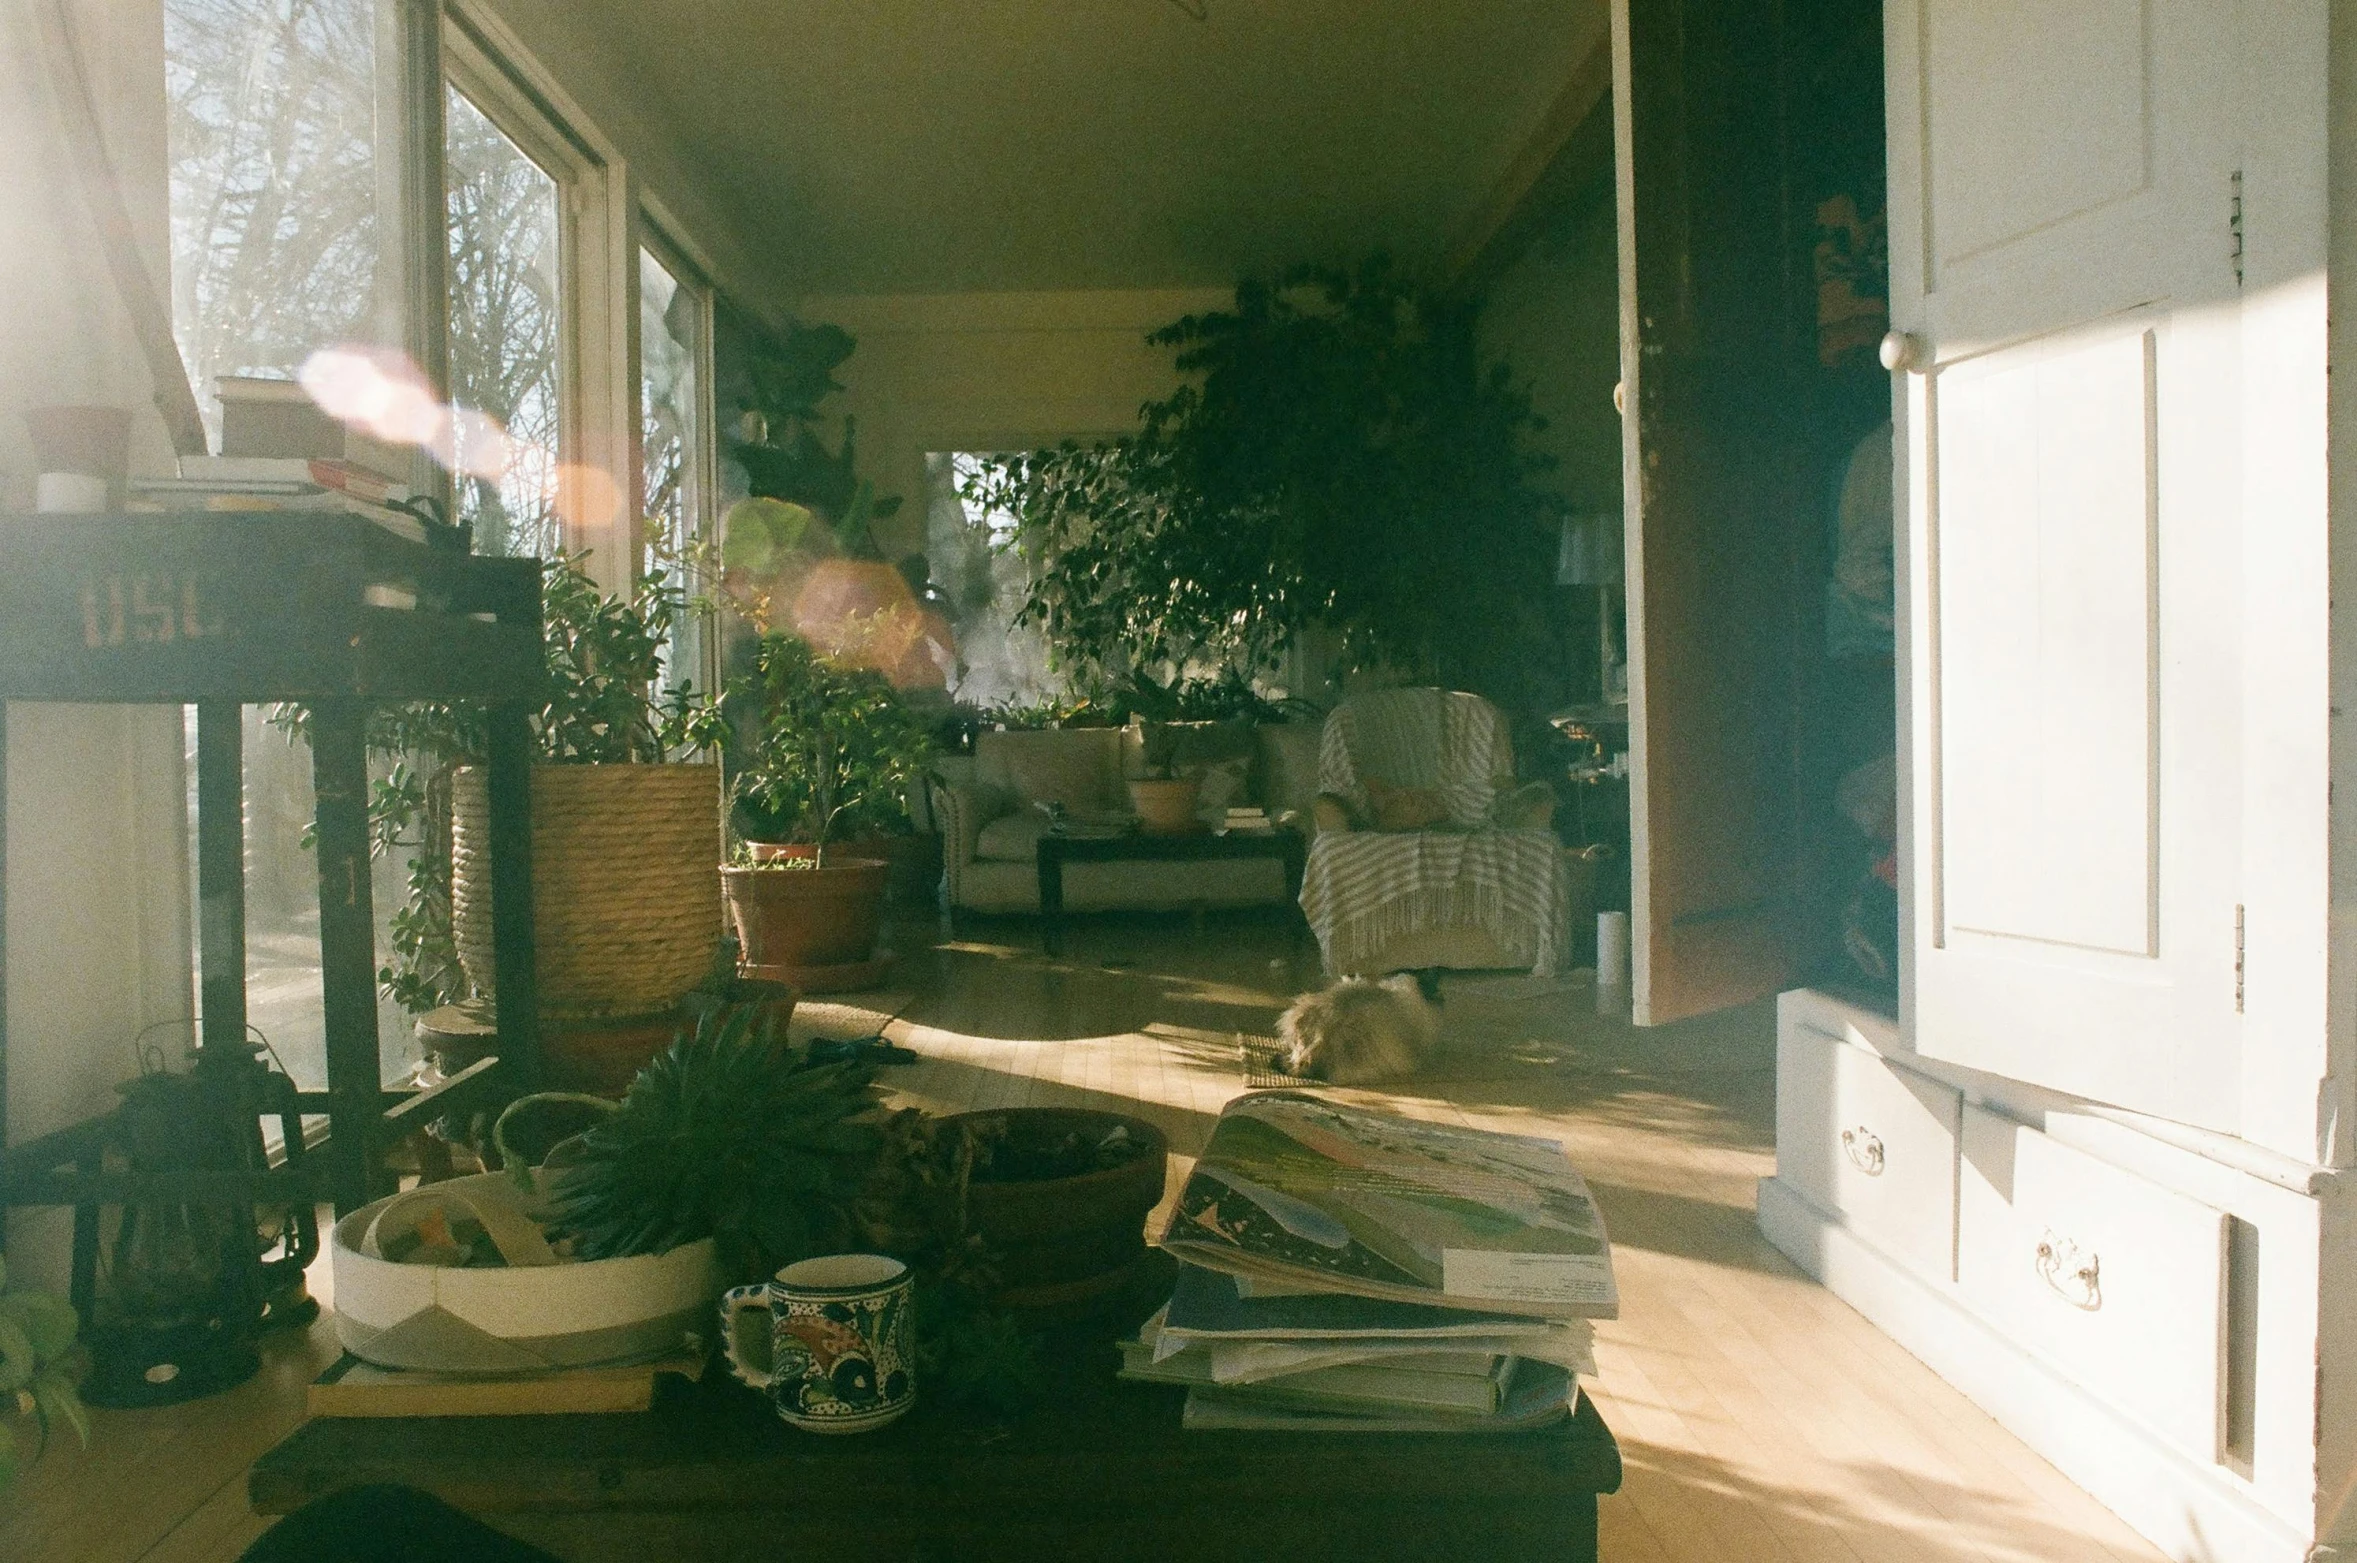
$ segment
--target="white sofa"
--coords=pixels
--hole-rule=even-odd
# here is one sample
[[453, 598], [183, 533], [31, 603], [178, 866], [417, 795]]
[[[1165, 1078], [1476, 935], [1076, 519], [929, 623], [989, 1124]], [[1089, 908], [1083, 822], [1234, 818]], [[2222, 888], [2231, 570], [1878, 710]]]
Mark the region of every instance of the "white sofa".
[[[983, 732], [973, 755], [946, 762], [932, 800], [944, 843], [946, 898], [952, 911], [1037, 913], [1039, 907], [1035, 843], [1050, 821], [1039, 803], [1058, 802], [1078, 818], [1127, 810], [1127, 780], [1143, 771], [1143, 740], [1137, 727]], [[1192, 862], [1073, 862], [1062, 870], [1066, 911], [1167, 910], [1276, 904], [1287, 900], [1282, 864], [1272, 858]], [[1307, 832], [1316, 791], [1321, 722], [1251, 726], [1247, 742], [1238, 723], [1228, 736], [1244, 753], [1209, 767], [1225, 773], [1206, 782], [1206, 808], [1250, 802], [1275, 816], [1293, 810]], [[1242, 787], [1240, 795], [1220, 796], [1229, 785]]]

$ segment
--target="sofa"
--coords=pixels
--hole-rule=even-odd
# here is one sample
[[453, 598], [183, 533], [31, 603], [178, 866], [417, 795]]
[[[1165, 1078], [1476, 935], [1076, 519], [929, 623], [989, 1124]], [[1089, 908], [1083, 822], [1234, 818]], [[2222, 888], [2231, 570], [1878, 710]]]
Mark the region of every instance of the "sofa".
[[[1221, 723], [982, 732], [973, 755], [945, 762], [931, 799], [944, 846], [944, 893], [951, 911], [1035, 914], [1039, 909], [1036, 855], [1038, 837], [1051, 826], [1050, 805], [1079, 821], [1128, 814], [1127, 781], [1146, 772], [1148, 746], [1169, 750], [1173, 771], [1202, 778], [1201, 809], [1208, 822], [1235, 806], [1258, 805], [1273, 818], [1291, 812], [1306, 833], [1316, 793], [1322, 723], [1259, 724]], [[1171, 910], [1280, 904], [1287, 900], [1283, 866], [1273, 858], [1192, 862], [1074, 862], [1062, 871], [1066, 911]]]

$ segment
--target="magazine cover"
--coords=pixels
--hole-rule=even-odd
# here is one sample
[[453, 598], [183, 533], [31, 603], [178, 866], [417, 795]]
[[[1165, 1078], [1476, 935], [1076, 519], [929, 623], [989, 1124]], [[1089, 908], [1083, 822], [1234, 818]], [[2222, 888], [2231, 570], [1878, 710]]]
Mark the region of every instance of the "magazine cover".
[[1368, 1297], [1550, 1318], [1614, 1318], [1618, 1298], [1604, 1225], [1587, 1187], [1557, 1142], [1437, 1124], [1350, 1108], [1291, 1091], [1242, 1096], [1223, 1113], [1184, 1188], [1160, 1242], [1181, 1258], [1231, 1275], [1312, 1282], [1322, 1289]]

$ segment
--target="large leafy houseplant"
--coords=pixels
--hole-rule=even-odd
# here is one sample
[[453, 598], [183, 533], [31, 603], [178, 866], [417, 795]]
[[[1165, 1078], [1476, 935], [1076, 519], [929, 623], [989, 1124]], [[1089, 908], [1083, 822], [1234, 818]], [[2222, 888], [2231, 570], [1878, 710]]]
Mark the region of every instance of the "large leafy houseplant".
[[1102, 445], [1067, 445], [985, 463], [968, 496], [1011, 516], [1032, 580], [1018, 620], [1039, 626], [1082, 682], [1118, 684], [1144, 671], [1165, 682], [1190, 665], [1264, 669], [1313, 624], [1337, 633], [1352, 665], [1385, 664], [1514, 700], [1531, 674], [1533, 644], [1552, 635], [1552, 565], [1562, 501], [1538, 483], [1549, 462], [1525, 444], [1540, 425], [1504, 364], [1485, 364], [1475, 346], [1471, 308], [1412, 282], [1379, 257], [1348, 271], [1310, 266], [1240, 285], [1232, 310], [1187, 317], [1150, 335], [1151, 344], [1172, 349], [1186, 384], [1146, 409], [1138, 432]]
[[872, 482], [857, 475], [856, 419], [846, 414], [839, 438], [831, 450], [824, 436], [824, 401], [844, 389], [833, 374], [854, 352], [857, 340], [838, 326], [794, 322], [748, 365], [749, 392], [741, 439], [729, 442], [728, 451], [746, 470], [750, 495], [805, 507], [823, 518], [846, 553], [871, 552], [870, 524], [895, 515], [902, 504], [898, 496], [879, 497]]

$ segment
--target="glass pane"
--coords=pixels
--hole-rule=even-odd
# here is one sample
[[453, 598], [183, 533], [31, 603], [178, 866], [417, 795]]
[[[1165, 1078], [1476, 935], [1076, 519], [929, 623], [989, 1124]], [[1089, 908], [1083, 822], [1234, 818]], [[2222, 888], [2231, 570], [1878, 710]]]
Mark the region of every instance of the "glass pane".
[[682, 287], [654, 254], [642, 249], [639, 258], [641, 336], [642, 504], [650, 573], [678, 554], [700, 521], [694, 454], [701, 432], [695, 349], [700, 333], [700, 299], [694, 290]]
[[374, 0], [164, 0], [173, 300], [177, 340], [216, 445], [220, 434], [213, 382], [221, 374], [291, 377], [313, 349], [375, 337], [380, 286]]
[[[379, 180], [395, 168], [393, 145], [377, 149], [376, 0], [163, 0], [172, 294], [176, 337], [216, 447], [221, 433], [213, 381], [224, 374], [291, 378], [314, 350], [346, 344], [397, 341], [397, 318], [379, 303], [396, 295], [397, 271], [379, 249], [398, 229], [378, 216]], [[313, 813], [308, 752], [267, 726], [262, 707], [244, 709], [248, 1017], [299, 1084], [315, 1089], [325, 1082], [315, 859], [301, 844]], [[388, 1079], [414, 1059], [406, 1017], [388, 1003], [379, 1007]], [[385, 917], [397, 899], [398, 876], [380, 870], [376, 880], [381, 948]], [[193, 719], [187, 775], [194, 809]]]
[[480, 416], [457, 419], [456, 453], [458, 509], [483, 553], [547, 556], [563, 541], [557, 508], [560, 419], [561, 306], [558, 185], [454, 87], [447, 94], [446, 170], [450, 256], [450, 359], [453, 402]]

